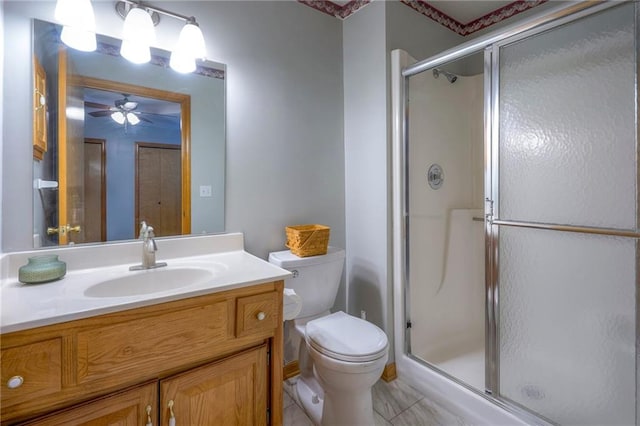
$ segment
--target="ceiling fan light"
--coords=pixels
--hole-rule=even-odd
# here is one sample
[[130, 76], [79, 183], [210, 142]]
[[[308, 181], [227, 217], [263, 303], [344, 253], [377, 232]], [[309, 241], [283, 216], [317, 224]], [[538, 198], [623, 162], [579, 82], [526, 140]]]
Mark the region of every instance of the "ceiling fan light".
[[119, 124], [124, 124], [126, 119], [125, 115], [121, 112], [119, 111], [115, 111], [117, 112], [112, 113], [110, 117], [116, 122]]
[[136, 114], [130, 112], [126, 114], [126, 118], [128, 122], [132, 125], [137, 125], [140, 121], [140, 120], [136, 115]]
[[95, 32], [86, 30], [76, 27], [68, 26], [64, 26], [61, 35], [61, 40], [68, 46], [74, 49], [87, 52], [95, 51], [97, 46]]
[[178, 49], [177, 49], [172, 52], [170, 59], [170, 67], [174, 70], [180, 73], [190, 73], [196, 70], [196, 62], [194, 57]]
[[150, 50], [149, 46], [144, 44], [133, 41], [127, 40], [123, 40], [120, 51], [120, 53], [123, 57], [131, 62], [138, 64], [141, 64], [149, 62], [151, 58]]

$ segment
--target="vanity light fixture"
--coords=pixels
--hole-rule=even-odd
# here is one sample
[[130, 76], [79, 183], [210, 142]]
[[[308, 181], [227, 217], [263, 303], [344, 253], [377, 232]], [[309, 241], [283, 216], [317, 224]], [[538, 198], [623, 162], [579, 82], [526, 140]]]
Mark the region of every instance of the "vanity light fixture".
[[144, 9], [138, 6], [130, 9], [125, 18], [123, 30], [123, 39], [120, 52], [122, 56], [133, 63], [140, 64], [149, 62], [151, 58], [150, 49], [151, 44], [155, 42], [155, 35], [154, 24], [151, 15]]
[[[150, 61], [150, 55], [148, 47], [153, 41], [150, 35], [152, 27], [150, 23], [157, 25], [160, 19], [158, 14], [169, 16], [186, 22], [180, 33], [176, 46], [171, 54], [170, 63], [171, 68], [180, 73], [188, 73], [196, 70], [196, 59], [203, 59], [207, 56], [204, 38], [201, 30], [194, 16], [189, 17], [150, 5], [141, 1], [125, 0], [116, 2], [116, 12], [125, 19], [123, 42], [121, 49], [122, 56], [137, 64]], [[143, 35], [135, 35], [139, 31]], [[144, 27], [144, 32], [140, 29]], [[135, 15], [131, 15], [135, 11]], [[147, 16], [143, 18], [143, 14]]]
[[54, 14], [54, 18], [64, 26], [61, 35], [61, 40], [68, 46], [78, 50], [90, 52], [96, 50], [97, 45], [96, 41], [95, 26], [95, 15], [90, 0], [57, 0], [56, 6]]

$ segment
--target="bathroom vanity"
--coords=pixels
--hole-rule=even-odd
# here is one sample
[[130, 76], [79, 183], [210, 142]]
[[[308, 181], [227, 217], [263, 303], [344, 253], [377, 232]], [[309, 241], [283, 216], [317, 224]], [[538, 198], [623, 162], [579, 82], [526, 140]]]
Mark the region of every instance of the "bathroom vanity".
[[[2, 286], [1, 385], [1, 422], [40, 425], [75, 424], [105, 420], [126, 425], [168, 425], [172, 416], [178, 425], [236, 424], [265, 425], [282, 423], [282, 303], [283, 280], [289, 274], [241, 250], [225, 250], [242, 244], [242, 235], [230, 234], [222, 236], [194, 237], [202, 239], [220, 237], [227, 239], [220, 252], [212, 254], [210, 242], [195, 241], [194, 245], [209, 246], [205, 255], [196, 253], [182, 258], [164, 258], [178, 274], [198, 281], [181, 287], [165, 286], [174, 274], [158, 271], [142, 271], [139, 279], [127, 274], [127, 265], [113, 265], [75, 270], [70, 261], [70, 273], [63, 280], [38, 286], [24, 286], [4, 276]], [[136, 290], [136, 280], [158, 283], [156, 288]], [[208, 265], [215, 265], [210, 276], [193, 275], [192, 269], [208, 270]], [[17, 259], [3, 260], [3, 270], [12, 269]], [[80, 264], [90, 258], [82, 252], [75, 261]], [[160, 257], [164, 245], [168, 241], [158, 240]], [[179, 246], [165, 250], [185, 253]], [[31, 310], [21, 313], [22, 307], [32, 305]], [[108, 294], [106, 287], [112, 288], [116, 296]], [[113, 246], [96, 246], [108, 251]], [[176, 243], [184, 246], [188, 237]], [[130, 247], [120, 247], [125, 253]]]

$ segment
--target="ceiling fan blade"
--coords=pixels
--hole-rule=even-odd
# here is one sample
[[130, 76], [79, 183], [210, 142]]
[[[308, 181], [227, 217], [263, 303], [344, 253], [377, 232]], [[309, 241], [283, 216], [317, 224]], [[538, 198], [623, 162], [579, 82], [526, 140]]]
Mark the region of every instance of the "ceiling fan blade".
[[142, 121], [148, 122], [149, 123], [153, 123], [152, 121], [146, 118], [141, 116], [142, 115], [138, 115], [138, 118]]
[[102, 111], [97, 111], [91, 112], [88, 114], [94, 117], [100, 117], [109, 116], [114, 113], [112, 112], [114, 111], [106, 110], [100, 110]]
[[93, 108], [106, 109], [110, 109], [111, 107], [111, 106], [103, 104], [93, 102], [89, 101], [85, 101], [84, 103], [85, 107]]

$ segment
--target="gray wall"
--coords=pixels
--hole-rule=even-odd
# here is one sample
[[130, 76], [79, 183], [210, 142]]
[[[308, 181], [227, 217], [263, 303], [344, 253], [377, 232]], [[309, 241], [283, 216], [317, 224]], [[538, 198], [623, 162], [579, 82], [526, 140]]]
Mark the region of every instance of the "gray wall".
[[387, 166], [387, 108], [385, 32], [385, 18], [386, 2], [375, 1], [345, 20], [343, 25], [345, 132], [345, 181], [346, 191], [347, 257], [346, 265], [347, 283], [347, 308], [349, 313], [359, 316], [364, 309], [368, 319], [389, 333], [393, 328], [387, 320], [388, 303], [386, 290], [389, 284], [387, 190], [388, 175]]
[[392, 50], [399, 49], [405, 50], [411, 56], [420, 60], [427, 58], [465, 41], [465, 37], [461, 36], [415, 11], [400, 2], [392, 1], [387, 3], [386, 10], [387, 42], [387, 64]]
[[[331, 244], [343, 247], [345, 243], [344, 198], [344, 173], [341, 21], [296, 2], [183, 1], [179, 2], [163, 2], [162, 7], [186, 15], [195, 15], [205, 34], [209, 59], [227, 64], [227, 118], [226, 231], [244, 231], [247, 251], [264, 258], [272, 251], [284, 249], [284, 228], [287, 224], [322, 223], [332, 227]], [[11, 48], [4, 57], [3, 146], [2, 252], [29, 249], [32, 244], [31, 106], [30, 102], [16, 103], [15, 99], [30, 99], [31, 74], [25, 71], [31, 55], [31, 17], [52, 21], [55, 2], [8, 1], [4, 3], [4, 29], [10, 35]], [[122, 21], [113, 11], [112, 2], [93, 2], [96, 13], [98, 32], [115, 37], [121, 32]], [[157, 29], [157, 47], [171, 49], [181, 27], [180, 21], [164, 17]]]

